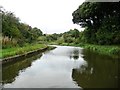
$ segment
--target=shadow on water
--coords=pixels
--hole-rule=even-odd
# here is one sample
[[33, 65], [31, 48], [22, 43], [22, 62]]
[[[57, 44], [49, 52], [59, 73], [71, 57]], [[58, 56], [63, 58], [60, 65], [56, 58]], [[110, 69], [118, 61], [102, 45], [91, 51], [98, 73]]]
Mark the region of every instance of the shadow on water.
[[119, 79], [118, 70], [119, 69], [118, 64], [119, 63], [118, 59], [111, 58], [107, 56], [101, 55], [99, 55], [95, 53], [91, 52], [87, 50], [84, 50], [83, 54], [84, 56], [84, 60], [87, 61], [88, 64], [87, 67], [82, 67], [84, 68], [83, 70], [79, 69], [73, 69], [72, 73], [72, 77], [74, 81], [76, 81], [78, 85], [84, 88], [118, 88], [118, 77]]
[[15, 79], [19, 74], [20, 70], [22, 72], [24, 72], [26, 68], [30, 67], [32, 64], [32, 62], [36, 60], [42, 56], [41, 52], [40, 54], [36, 55], [33, 56], [25, 59], [22, 59], [18, 61], [14, 61], [6, 64], [2, 66], [2, 83], [3, 85], [7, 83], [11, 83], [15, 81]]

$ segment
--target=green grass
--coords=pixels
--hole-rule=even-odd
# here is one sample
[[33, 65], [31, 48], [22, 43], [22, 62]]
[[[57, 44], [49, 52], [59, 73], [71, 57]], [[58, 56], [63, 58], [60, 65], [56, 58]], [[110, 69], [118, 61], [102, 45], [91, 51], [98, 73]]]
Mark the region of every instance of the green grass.
[[31, 45], [27, 45], [23, 47], [16, 47], [4, 49], [0, 50], [0, 53], [3, 53], [1, 54], [0, 55], [0, 58], [4, 58], [13, 56], [22, 54], [26, 53], [30, 51], [36, 50], [47, 47], [46, 45], [42, 44], [29, 44]]
[[87, 44], [82, 43], [78, 44], [70, 43], [69, 44], [67, 43], [63, 43], [60, 45], [66, 46], [70, 46], [83, 47], [85, 49], [86, 49], [90, 50], [99, 54], [108, 55], [115, 58], [120, 58], [120, 46], [114, 45], [101, 45]]
[[120, 47], [119, 46], [109, 45], [94, 45], [90, 44], [86, 44], [82, 46], [86, 49], [87, 49], [98, 52], [102, 54], [116, 55], [120, 55]]
[[102, 54], [110, 56], [116, 58], [120, 58], [120, 46], [114, 45], [101, 45], [87, 44], [81, 44], [76, 46], [80, 46], [86, 49], [90, 50], [99, 54]]

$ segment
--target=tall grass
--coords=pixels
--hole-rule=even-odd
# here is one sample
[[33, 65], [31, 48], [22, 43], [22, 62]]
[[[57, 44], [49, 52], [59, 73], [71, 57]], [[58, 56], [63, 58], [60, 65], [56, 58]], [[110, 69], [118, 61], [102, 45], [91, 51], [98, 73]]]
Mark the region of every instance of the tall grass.
[[12, 38], [10, 38], [6, 36], [2, 36], [2, 41], [1, 39], [2, 43], [2, 48], [10, 48], [15, 46], [15, 48], [18, 44], [17, 45], [17, 40]]

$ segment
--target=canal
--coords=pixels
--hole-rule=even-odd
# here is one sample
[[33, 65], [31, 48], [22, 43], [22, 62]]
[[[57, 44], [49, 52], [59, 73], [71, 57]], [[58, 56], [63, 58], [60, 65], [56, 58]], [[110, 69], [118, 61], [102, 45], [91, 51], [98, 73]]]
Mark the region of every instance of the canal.
[[65, 46], [55, 46], [58, 47], [52, 50], [46, 51], [37, 55], [25, 59], [19, 60], [21, 61], [12, 62], [6, 65], [3, 65], [2, 72], [2, 76], [3, 82], [2, 80], [3, 87], [8, 88], [117, 88], [118, 86], [118, 59], [115, 59], [104, 55], [100, 55], [96, 53], [94, 53], [79, 47]]

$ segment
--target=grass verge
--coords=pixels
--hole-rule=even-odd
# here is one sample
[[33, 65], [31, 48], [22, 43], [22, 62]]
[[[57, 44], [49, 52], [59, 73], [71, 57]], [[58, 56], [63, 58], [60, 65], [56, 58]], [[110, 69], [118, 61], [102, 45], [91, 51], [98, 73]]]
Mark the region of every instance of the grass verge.
[[0, 53], [2, 53], [0, 56], [0, 58], [5, 58], [17, 55], [20, 55], [26, 53], [30, 51], [41, 49], [47, 47], [46, 45], [42, 44], [29, 44], [31, 45], [27, 45], [23, 47], [16, 47], [4, 49], [0, 50]]
[[96, 45], [86, 44], [81, 47], [84, 47], [86, 49], [88, 49], [98, 53], [107, 55], [119, 58], [120, 52], [120, 47], [118, 46], [110, 45], [112, 46], [104, 45]]
[[60, 45], [68, 46], [71, 46], [84, 47], [82, 48], [90, 50], [99, 54], [102, 54], [111, 56], [115, 58], [120, 58], [120, 46], [114, 45], [101, 45], [87, 44], [79, 43], [81, 44], [68, 43], [70, 44], [66, 43], [64, 43]]

